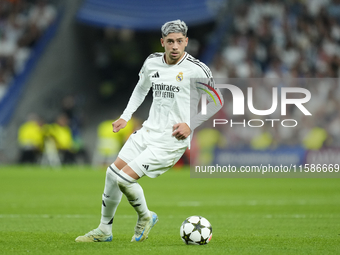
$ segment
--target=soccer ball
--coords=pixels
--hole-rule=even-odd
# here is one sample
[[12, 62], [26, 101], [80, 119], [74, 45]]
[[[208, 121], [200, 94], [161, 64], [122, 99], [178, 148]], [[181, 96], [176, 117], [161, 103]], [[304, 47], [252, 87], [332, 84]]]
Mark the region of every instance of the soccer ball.
[[204, 245], [209, 243], [212, 237], [212, 227], [208, 220], [205, 218], [201, 216], [191, 216], [186, 219], [182, 224], [180, 228], [180, 235], [182, 239], [185, 244]]

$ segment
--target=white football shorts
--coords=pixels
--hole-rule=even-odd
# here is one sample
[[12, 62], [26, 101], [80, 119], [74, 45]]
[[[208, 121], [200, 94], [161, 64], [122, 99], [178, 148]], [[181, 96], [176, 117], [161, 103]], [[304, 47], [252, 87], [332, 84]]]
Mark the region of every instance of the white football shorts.
[[181, 148], [177, 148], [173, 149], [169, 148], [160, 148], [147, 142], [143, 133], [147, 131], [143, 127], [141, 129], [133, 133], [126, 142], [119, 153], [118, 157], [128, 164], [136, 173], [140, 177], [145, 175], [149, 177], [154, 178], [162, 174], [174, 166], [184, 153], [187, 147]]

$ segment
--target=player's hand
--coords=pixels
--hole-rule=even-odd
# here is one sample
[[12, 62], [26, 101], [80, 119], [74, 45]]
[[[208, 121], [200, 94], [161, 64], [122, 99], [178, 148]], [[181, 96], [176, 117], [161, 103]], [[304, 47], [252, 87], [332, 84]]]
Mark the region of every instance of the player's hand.
[[125, 120], [121, 118], [117, 120], [112, 123], [113, 132], [116, 133], [126, 126], [127, 125], [127, 121], [125, 121]]
[[178, 123], [174, 125], [173, 126], [173, 131], [172, 135], [176, 137], [179, 140], [183, 140], [187, 138], [190, 135], [191, 131], [190, 127], [185, 123]]

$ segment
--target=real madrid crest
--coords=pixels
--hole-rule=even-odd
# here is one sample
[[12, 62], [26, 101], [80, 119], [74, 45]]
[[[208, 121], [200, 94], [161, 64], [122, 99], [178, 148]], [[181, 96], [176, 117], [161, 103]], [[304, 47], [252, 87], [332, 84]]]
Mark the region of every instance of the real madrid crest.
[[180, 73], [176, 76], [176, 80], [179, 82], [183, 80], [183, 72], [178, 72]]

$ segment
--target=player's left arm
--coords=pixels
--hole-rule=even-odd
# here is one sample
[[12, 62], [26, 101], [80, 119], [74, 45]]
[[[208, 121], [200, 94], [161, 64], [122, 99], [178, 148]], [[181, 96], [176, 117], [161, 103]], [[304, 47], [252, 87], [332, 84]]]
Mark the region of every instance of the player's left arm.
[[[221, 109], [224, 103], [223, 97], [220, 91], [216, 86], [215, 88], [215, 83], [210, 71], [209, 69], [209, 81], [207, 85], [210, 86], [206, 89], [209, 90], [209, 95], [206, 96], [208, 102], [206, 112], [206, 114], [203, 114], [199, 113], [191, 119], [190, 127], [192, 131], [193, 130], [197, 128], [199, 126], [204, 122], [206, 121], [215, 114]], [[198, 93], [202, 93], [201, 89]]]
[[178, 123], [174, 125], [173, 126], [173, 131], [172, 136], [177, 137], [175, 138], [179, 140], [183, 140], [185, 139], [191, 134], [191, 130], [187, 123]]

